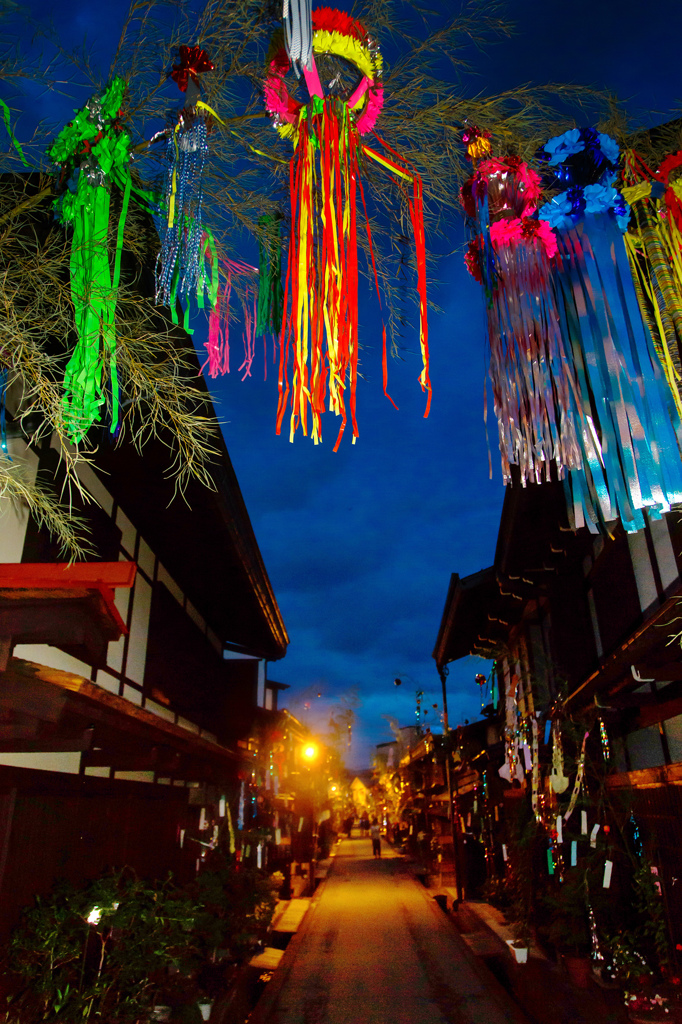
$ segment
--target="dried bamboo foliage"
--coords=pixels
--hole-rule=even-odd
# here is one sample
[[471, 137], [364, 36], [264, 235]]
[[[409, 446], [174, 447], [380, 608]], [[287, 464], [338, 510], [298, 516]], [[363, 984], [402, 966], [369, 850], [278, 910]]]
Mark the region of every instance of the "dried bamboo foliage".
[[[51, 54], [44, 81], [60, 68], [60, 77], [80, 87], [74, 106], [80, 106], [116, 73], [129, 83], [122, 117], [133, 138], [136, 181], [145, 188], [159, 190], [164, 143], [149, 141], [161, 129], [170, 127], [185, 98], [167, 76], [179, 45], [197, 42], [208, 51], [216, 69], [204, 76], [205, 100], [224, 123], [211, 122], [211, 158], [205, 170], [204, 218], [213, 230], [221, 255], [239, 257], [244, 237], [257, 234], [259, 217], [282, 209], [286, 219], [290, 144], [282, 142], [265, 115], [260, 94], [267, 49], [277, 22], [279, 4], [261, 0], [221, 3], [210, 0], [198, 11], [176, 0], [132, 0], [110, 68], [99, 70], [86, 50], [68, 54], [48, 35], [44, 41]], [[470, 88], [473, 54], [511, 31], [495, 4], [472, 0], [454, 17], [445, 17], [414, 3], [407, 9], [393, 0], [370, 0], [353, 12], [379, 41], [385, 55], [385, 106], [378, 125], [380, 134], [414, 166], [424, 181], [427, 238], [448, 233], [458, 205], [459, 186], [467, 171], [458, 133], [467, 119], [491, 129], [503, 148], [529, 156], [541, 141], [571, 124], [557, 108], [600, 98], [573, 87], [521, 88], [492, 97]], [[0, 366], [23, 391], [20, 415], [26, 435], [35, 441], [55, 431], [70, 486], [77, 486], [77, 460], [92, 458], [97, 444], [95, 429], [77, 451], [66, 440], [62, 404], [62, 377], [73, 343], [73, 310], [69, 287], [70, 240], [50, 216], [51, 178], [43, 155], [42, 176], [3, 175], [0, 179]], [[194, 353], [183, 347], [183, 336], [153, 303], [152, 267], [159, 243], [148, 216], [131, 204], [124, 235], [125, 256], [117, 309], [117, 341], [123, 417], [120, 435], [141, 449], [151, 437], [161, 438], [169, 449], [169, 470], [181, 491], [192, 476], [209, 486], [215, 426], [207, 414], [204, 391], [196, 385]], [[362, 168], [371, 198], [371, 226], [394, 351], [398, 353], [409, 317], [405, 299], [412, 286], [409, 249], [399, 240], [407, 235], [406, 200], [395, 180], [370, 165]], [[56, 534], [74, 558], [82, 554], [63, 506], [51, 502], [38, 490], [20, 486], [14, 468], [0, 460], [0, 490], [26, 503]], [[0, 54], [0, 77], [6, 79], [29, 65], [10, 42]], [[54, 129], [39, 128], [26, 150], [36, 163], [54, 136]], [[113, 251], [118, 201], [113, 195], [109, 242]], [[15, 152], [5, 153], [4, 168], [20, 169]], [[344, 67], [326, 67], [322, 70], [345, 74]], [[395, 279], [396, 265], [401, 264], [404, 280]]]

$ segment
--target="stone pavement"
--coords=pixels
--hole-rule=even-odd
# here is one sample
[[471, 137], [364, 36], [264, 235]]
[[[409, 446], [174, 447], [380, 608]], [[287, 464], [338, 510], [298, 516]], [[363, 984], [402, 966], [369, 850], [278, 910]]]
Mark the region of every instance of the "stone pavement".
[[350, 838], [340, 843], [333, 867], [253, 1014], [248, 1024], [527, 1024], [527, 1019], [484, 965], [473, 955], [452, 924], [420, 884], [412, 878], [401, 859], [383, 842], [381, 860], [372, 859], [370, 839]]

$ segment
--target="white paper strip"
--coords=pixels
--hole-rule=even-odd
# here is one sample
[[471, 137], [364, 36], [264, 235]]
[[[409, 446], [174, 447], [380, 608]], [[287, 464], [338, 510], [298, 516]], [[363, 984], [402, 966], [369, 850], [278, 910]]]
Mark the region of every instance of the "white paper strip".
[[502, 844], [502, 850], [503, 860], [506, 862], [508, 858], [507, 849], [506, 844]]
[[597, 822], [594, 826], [590, 835], [590, 845], [592, 848], [596, 848], [597, 842], [597, 835], [601, 826]]
[[562, 824], [562, 818], [559, 814], [556, 819], [557, 843], [563, 843]]
[[609, 860], [607, 860], [604, 865], [604, 869], [603, 888], [609, 888], [611, 883], [611, 879], [613, 863]]
[[587, 835], [588, 831], [587, 818], [587, 812], [583, 810], [581, 813], [581, 834]]

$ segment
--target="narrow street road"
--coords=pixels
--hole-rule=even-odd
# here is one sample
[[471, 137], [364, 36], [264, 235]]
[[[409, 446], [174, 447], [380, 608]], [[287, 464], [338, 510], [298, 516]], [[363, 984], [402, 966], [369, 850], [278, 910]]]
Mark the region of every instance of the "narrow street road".
[[410, 877], [402, 861], [384, 841], [381, 860], [372, 859], [370, 839], [343, 839], [321, 896], [309, 912], [300, 938], [282, 961], [281, 974], [254, 1014], [255, 1024], [507, 1024], [526, 1020], [497, 984], [486, 984], [478, 973], [468, 949], [443, 914], [431, 900], [421, 885]]

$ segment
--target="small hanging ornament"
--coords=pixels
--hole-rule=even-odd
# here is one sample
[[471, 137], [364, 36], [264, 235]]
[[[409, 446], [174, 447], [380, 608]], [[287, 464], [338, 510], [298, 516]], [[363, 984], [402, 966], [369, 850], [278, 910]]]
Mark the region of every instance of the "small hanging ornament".
[[[65, 371], [63, 407], [65, 431], [74, 444], [80, 442], [94, 422], [101, 420], [103, 407], [109, 405], [110, 432], [116, 433], [119, 425], [119, 390], [116, 355], [116, 333], [115, 318], [125, 223], [131, 193], [130, 154], [130, 137], [120, 122], [120, 111], [126, 86], [123, 78], [115, 77], [99, 97], [92, 97], [60, 133], [49, 149], [49, 157], [60, 169], [57, 188], [59, 193], [54, 205], [57, 218], [72, 227], [71, 258], [71, 291], [78, 342]], [[122, 192], [112, 272], [108, 242], [112, 184]]]
[[553, 750], [552, 753], [552, 768], [550, 776], [550, 783], [554, 793], [561, 794], [566, 791], [570, 780], [564, 775], [564, 764], [560, 725], [557, 719], [552, 725]]
[[185, 95], [185, 103], [172, 130], [166, 132], [165, 222], [156, 271], [156, 302], [169, 306], [174, 323], [178, 323], [177, 306], [178, 299], [185, 303], [185, 329], [189, 331], [189, 304], [191, 295], [195, 295], [198, 308], [203, 309], [206, 296], [215, 314], [219, 283], [217, 255], [212, 234], [203, 224], [203, 172], [209, 156], [208, 137], [210, 119], [220, 120], [215, 112], [201, 100], [200, 75], [214, 68], [204, 50], [197, 46], [180, 46], [178, 63], [168, 73]]
[[593, 532], [619, 517], [628, 533], [644, 528], [643, 508], [654, 519], [682, 499], [682, 464], [678, 439], [682, 439], [682, 428], [673, 397], [665, 381], [649, 330], [641, 318], [623, 239], [631, 210], [614, 186], [620, 150], [614, 140], [591, 129], [574, 129], [550, 140], [539, 153], [546, 166], [546, 177], [565, 189], [539, 210], [539, 216], [556, 231], [558, 243], [555, 272], [563, 339], [576, 370], [577, 402], [587, 429], [583, 428], [583, 466], [572, 470], [566, 483], [570, 519], [576, 528], [587, 524]]
[[[421, 323], [420, 336], [423, 364], [419, 382], [427, 395], [427, 416], [432, 393], [428, 373], [428, 342], [424, 237], [421, 178], [405, 161], [375, 134], [385, 153], [380, 153], [363, 144], [361, 136], [373, 130], [383, 104], [382, 59], [376, 44], [359, 21], [340, 11], [322, 7], [313, 13], [312, 54], [309, 65], [301, 65], [309, 100], [304, 105], [289, 95], [285, 77], [291, 66], [281, 31], [274, 35], [268, 58], [268, 73], [264, 86], [265, 104], [281, 137], [293, 140], [294, 152], [290, 167], [291, 227], [284, 306], [290, 310], [282, 327], [279, 382], [280, 393], [276, 429], [279, 434], [287, 410], [290, 406], [290, 440], [299, 426], [318, 443], [321, 439], [321, 416], [326, 406], [342, 420], [334, 450], [338, 449], [347, 421], [351, 421], [353, 441], [357, 439], [356, 394], [358, 375], [358, 290], [356, 193], [366, 207], [361, 171], [364, 158], [371, 159], [393, 175], [409, 210], [414, 236]], [[360, 79], [350, 92], [343, 90], [340, 71], [324, 92], [315, 62], [315, 54], [333, 57], [354, 69]], [[382, 332], [384, 391], [387, 396], [386, 327]], [[379, 291], [369, 220], [365, 219], [376, 287]]]
[[586, 749], [586, 743], [590, 733], [586, 731], [583, 738], [580, 754], [578, 760], [575, 783], [568, 807], [563, 816], [566, 822], [574, 811], [583, 781], [585, 767]]

